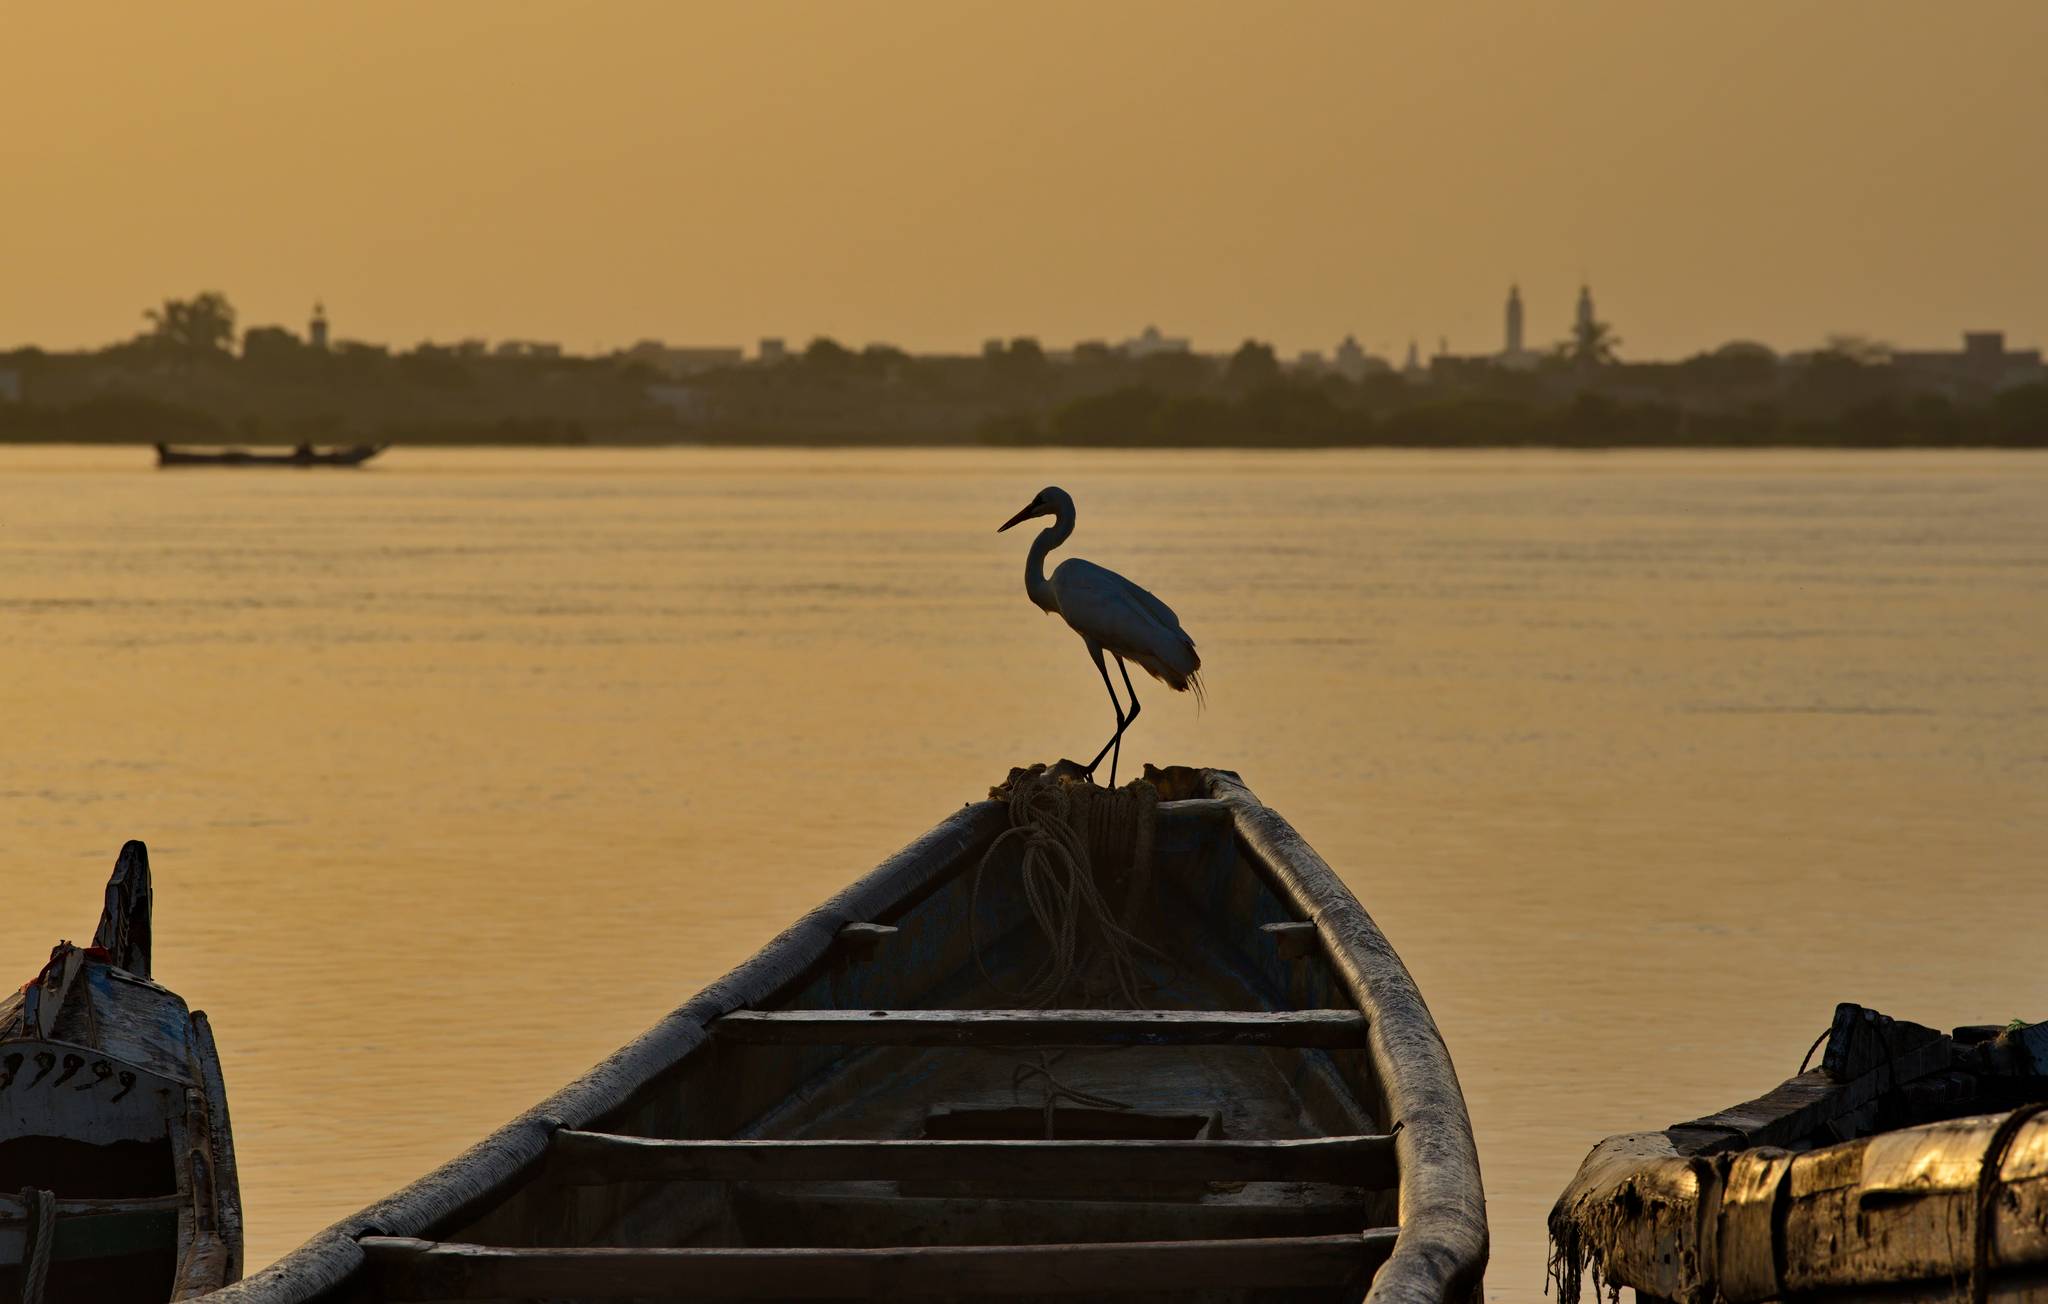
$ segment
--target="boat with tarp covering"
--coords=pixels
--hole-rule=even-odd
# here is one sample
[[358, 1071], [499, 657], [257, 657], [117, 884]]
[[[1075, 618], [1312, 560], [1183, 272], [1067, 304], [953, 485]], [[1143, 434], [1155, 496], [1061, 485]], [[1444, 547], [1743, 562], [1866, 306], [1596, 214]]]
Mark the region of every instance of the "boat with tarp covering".
[[239, 1279], [242, 1265], [242, 1220], [233, 1144], [220, 1065], [206, 1016], [151, 979], [153, 893], [146, 847], [134, 840], [123, 846], [106, 890], [105, 908], [90, 946], [61, 942], [36, 977], [0, 1002], [0, 1300], [25, 1304], [149, 1304], [195, 1298]]
[[1799, 1073], [1762, 1098], [1660, 1131], [1612, 1136], [1596, 1145], [1551, 1211], [1552, 1273], [1562, 1304], [1575, 1304], [1588, 1272], [1598, 1293], [1631, 1288], [1640, 1301], [1850, 1301], [2048, 1300], [2048, 1043], [2048, 1023], [1960, 1027], [1947, 1034], [1843, 1003], [1824, 1036], [1826, 1051], [1819, 1068]]
[[1090, 785], [1065, 764], [1024, 770], [928, 832], [583, 1077], [442, 1168], [337, 1225], [217, 1298], [220, 1304], [314, 1301], [524, 1299], [993, 1298], [1477, 1302], [1488, 1248], [1483, 1196], [1468, 1116], [1445, 1044], [1401, 960], [1333, 871], [1231, 772], [1172, 768], [1112, 791]]

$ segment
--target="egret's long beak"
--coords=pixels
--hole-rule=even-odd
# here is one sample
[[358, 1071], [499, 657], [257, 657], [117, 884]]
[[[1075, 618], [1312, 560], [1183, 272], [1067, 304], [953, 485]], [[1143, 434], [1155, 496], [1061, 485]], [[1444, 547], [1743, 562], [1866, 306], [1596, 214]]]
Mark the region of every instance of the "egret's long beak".
[[1038, 513], [1038, 504], [1034, 501], [1019, 512], [999, 528], [998, 533], [1003, 532], [1032, 517]]

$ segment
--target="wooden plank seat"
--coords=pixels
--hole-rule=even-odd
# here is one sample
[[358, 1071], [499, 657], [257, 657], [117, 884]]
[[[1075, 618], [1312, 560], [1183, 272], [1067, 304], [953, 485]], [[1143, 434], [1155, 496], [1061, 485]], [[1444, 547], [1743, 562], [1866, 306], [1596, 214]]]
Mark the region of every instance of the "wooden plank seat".
[[728, 1041], [767, 1044], [978, 1046], [1236, 1045], [1361, 1050], [1367, 1046], [1368, 1021], [1360, 1011], [1323, 1009], [1292, 1011], [1085, 1010], [811, 1009], [733, 1011], [712, 1022], [712, 1032]]
[[925, 1295], [1092, 1294], [1239, 1288], [1362, 1287], [1395, 1247], [1396, 1228], [1354, 1234], [1253, 1239], [867, 1248], [739, 1248], [503, 1247], [374, 1236], [359, 1239], [382, 1300], [413, 1301], [568, 1296], [587, 1299], [802, 1298], [894, 1298]]
[[[95, 1199], [62, 1199], [55, 1201], [55, 1229], [50, 1256], [56, 1262], [123, 1255], [151, 1249], [176, 1249], [179, 1214], [190, 1202], [176, 1193], [162, 1196]], [[22, 1200], [13, 1194], [0, 1196], [0, 1265], [20, 1264], [27, 1242], [28, 1213]]]
[[685, 1180], [944, 1181], [970, 1174], [978, 1181], [1309, 1181], [1382, 1190], [1398, 1180], [1392, 1136], [1361, 1135], [1279, 1140], [796, 1140], [658, 1139], [563, 1129], [553, 1135], [551, 1156], [558, 1179], [573, 1185]]

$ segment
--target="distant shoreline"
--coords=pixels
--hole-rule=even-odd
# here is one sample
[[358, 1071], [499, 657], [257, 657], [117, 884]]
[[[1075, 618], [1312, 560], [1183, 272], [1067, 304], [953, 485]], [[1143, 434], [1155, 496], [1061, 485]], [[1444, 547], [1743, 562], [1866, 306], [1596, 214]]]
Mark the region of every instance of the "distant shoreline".
[[[1126, 441], [1005, 443], [974, 439], [744, 438], [588, 439], [584, 440], [392, 439], [389, 451], [475, 449], [480, 450], [617, 451], [663, 449], [779, 449], [833, 451], [954, 451], [1275, 452], [1395, 451], [1406, 452], [1621, 452], [1644, 451], [1701, 452], [1838, 451], [1847, 452], [1916, 451], [1924, 452], [2035, 452], [2048, 450], [2048, 440], [1995, 442], [1845, 442], [1839, 439], [1803, 440], [1781, 436], [1767, 440], [1689, 443], [1655, 440], [1591, 442], [1523, 441], [1434, 443], [1379, 441], [1340, 442], [1288, 440], [1167, 444], [1148, 441]], [[158, 441], [189, 449], [288, 449], [306, 441], [280, 437], [225, 440], [93, 439], [0, 435], [0, 447], [132, 448], [150, 451]], [[353, 441], [319, 440], [321, 446]]]

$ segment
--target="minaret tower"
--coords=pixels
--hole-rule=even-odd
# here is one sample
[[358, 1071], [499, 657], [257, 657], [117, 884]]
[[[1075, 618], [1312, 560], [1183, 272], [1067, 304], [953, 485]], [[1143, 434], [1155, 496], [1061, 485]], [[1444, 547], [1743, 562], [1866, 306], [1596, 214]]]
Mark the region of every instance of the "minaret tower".
[[328, 323], [323, 304], [317, 301], [309, 324], [308, 339], [310, 347], [316, 350], [327, 351], [329, 336]]
[[1576, 305], [1575, 324], [1580, 335], [1588, 332], [1595, 323], [1595, 309], [1589, 287], [1583, 283]]
[[1519, 288], [1517, 284], [1511, 286], [1505, 309], [1505, 327], [1504, 356], [1510, 360], [1519, 358], [1524, 350], [1523, 306], [1519, 293]]

